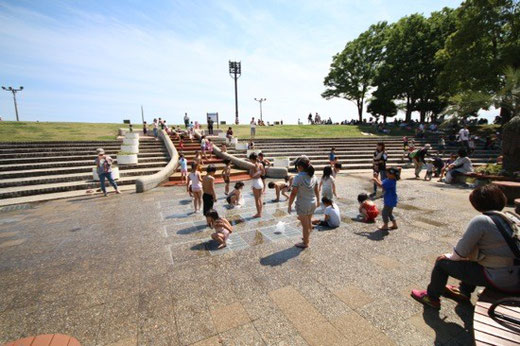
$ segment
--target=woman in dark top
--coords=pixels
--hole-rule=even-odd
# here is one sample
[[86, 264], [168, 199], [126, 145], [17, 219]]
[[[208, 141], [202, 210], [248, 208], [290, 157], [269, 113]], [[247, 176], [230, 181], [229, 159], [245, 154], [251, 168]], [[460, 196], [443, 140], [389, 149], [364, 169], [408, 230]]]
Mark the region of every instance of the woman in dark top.
[[425, 161], [425, 157], [429, 155], [427, 151], [431, 149], [431, 145], [430, 144], [426, 144], [423, 148], [417, 150], [413, 156], [413, 160], [415, 168], [415, 177], [418, 178], [423, 166], [426, 162]]
[[[373, 177], [376, 178], [381, 177], [380, 180], [386, 179], [386, 163], [388, 156], [385, 150], [385, 145], [383, 142], [379, 142], [374, 153], [373, 162]], [[377, 185], [375, 182], [372, 189], [374, 190], [373, 195], [375, 196], [377, 192]]]

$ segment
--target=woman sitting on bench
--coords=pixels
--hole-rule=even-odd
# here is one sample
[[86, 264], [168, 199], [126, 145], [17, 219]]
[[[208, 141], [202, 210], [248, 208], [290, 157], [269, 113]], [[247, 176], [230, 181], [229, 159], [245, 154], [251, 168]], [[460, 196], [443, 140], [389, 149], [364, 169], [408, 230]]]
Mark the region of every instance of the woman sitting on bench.
[[453, 163], [448, 166], [448, 168], [445, 179], [445, 182], [449, 184], [454, 183], [455, 177], [468, 173], [473, 172], [473, 166], [471, 160], [467, 157], [467, 153], [466, 149], [462, 148], [458, 152], [458, 157]]
[[[464, 234], [455, 247], [452, 253], [439, 256], [431, 274], [431, 281], [426, 290], [413, 290], [410, 295], [418, 301], [433, 308], [440, 309], [440, 295], [459, 301], [466, 302], [470, 300], [470, 296], [477, 286], [483, 286], [496, 289], [506, 293], [516, 294], [520, 292], [520, 281], [518, 260], [513, 253], [502, 233], [496, 225], [494, 219], [501, 216], [494, 214], [492, 220], [491, 212], [501, 211], [505, 206], [507, 201], [506, 197], [498, 186], [489, 184], [475, 189], [469, 196], [470, 202], [475, 209], [482, 213], [471, 220]], [[450, 276], [461, 281], [459, 287], [446, 284]]]

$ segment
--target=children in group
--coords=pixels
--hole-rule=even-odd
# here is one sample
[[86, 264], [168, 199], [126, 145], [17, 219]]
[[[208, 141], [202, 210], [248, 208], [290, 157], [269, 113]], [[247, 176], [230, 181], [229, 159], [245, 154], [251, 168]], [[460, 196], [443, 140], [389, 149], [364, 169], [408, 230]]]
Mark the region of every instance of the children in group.
[[426, 181], [431, 181], [434, 171], [434, 167], [433, 160], [429, 159], [426, 162], [425, 169], [426, 167], [426, 171], [424, 179]]
[[284, 182], [270, 182], [269, 181], [268, 186], [270, 189], [274, 189], [276, 194], [276, 199], [272, 201], [275, 202], [279, 202], [280, 200], [280, 192], [287, 199], [289, 199], [289, 195], [287, 194], [289, 190], [289, 186], [288, 183]]
[[228, 195], [229, 191], [230, 180], [231, 168], [231, 160], [227, 159], [226, 159], [222, 162], [224, 162], [225, 166], [222, 170], [221, 174], [223, 178], [225, 185], [225, 194]]
[[323, 174], [321, 179], [320, 181], [319, 188], [321, 192], [321, 197], [326, 197], [331, 200], [335, 197], [337, 198], [335, 182], [335, 178], [332, 175], [333, 171], [331, 167], [332, 166], [325, 166], [323, 170]]
[[194, 211], [196, 214], [200, 209], [202, 202], [202, 180], [200, 172], [198, 170], [198, 165], [193, 161], [191, 168], [191, 172], [188, 176], [187, 185], [187, 191], [193, 199]]
[[362, 222], [369, 223], [375, 223], [375, 218], [379, 215], [379, 211], [376, 205], [373, 201], [369, 199], [369, 197], [366, 193], [362, 193], [358, 195], [357, 199], [360, 205], [359, 208], [359, 212], [362, 217]]
[[245, 184], [241, 181], [240, 181], [235, 184], [234, 189], [232, 192], [227, 195], [226, 200], [228, 204], [234, 207], [234, 206], [239, 205], [241, 200], [242, 194], [242, 190]]
[[341, 170], [342, 168], [342, 164], [337, 162], [334, 165], [332, 173], [332, 175], [335, 179], [337, 175]]
[[216, 171], [215, 165], [211, 164], [207, 168], [207, 172], [206, 176], [202, 179], [202, 187], [203, 193], [202, 197], [203, 205], [203, 213], [206, 218], [208, 226], [212, 228], [212, 219], [208, 216], [208, 212], [212, 209], [214, 204], [217, 200], [214, 183], [215, 181], [214, 175]]
[[261, 177], [263, 184], [263, 191], [261, 192], [265, 193], [266, 186], [265, 182], [266, 178], [266, 167], [268, 167], [272, 164], [271, 163], [269, 160], [265, 159], [264, 155], [261, 151], [258, 155], [258, 162], [262, 165], [264, 169], [264, 173]]
[[219, 243], [218, 249], [221, 249], [227, 246], [227, 241], [230, 235], [233, 231], [233, 227], [227, 219], [220, 217], [217, 211], [213, 209], [210, 209], [207, 214], [207, 217], [215, 231], [215, 233], [211, 234], [211, 238]]
[[316, 219], [312, 220], [312, 225], [316, 225], [329, 228], [335, 228], [339, 227], [341, 218], [340, 217], [340, 211], [338, 205], [334, 204], [332, 200], [326, 197], [322, 197], [321, 201], [323, 205], [324, 209], [324, 220]]
[[[386, 177], [386, 162], [388, 158], [385, 148], [385, 142], [377, 142], [376, 149], [373, 155], [373, 176], [379, 179], [384, 180]], [[377, 192], [377, 185], [375, 182], [373, 185], [373, 196], [375, 196]]]
[[185, 155], [181, 153], [179, 156], [179, 164], [181, 176], [181, 180], [185, 182], [187, 185], [188, 181], [187, 172], [188, 171], [187, 166], [187, 159], [183, 156]]
[[[372, 179], [378, 186], [383, 188], [383, 196], [384, 206], [382, 211], [383, 225], [379, 227], [379, 230], [385, 231], [397, 229], [398, 227], [395, 219], [393, 215], [393, 210], [396, 206], [398, 201], [398, 197], [396, 191], [396, 182], [399, 177], [400, 173], [400, 169], [396, 168], [390, 168], [386, 170], [386, 178], [382, 182], [377, 176]], [[392, 226], [388, 227], [389, 220], [392, 222]]]
[[179, 139], [179, 147], [181, 151], [184, 151], [184, 136], [181, 135]]
[[337, 161], [337, 157], [335, 153], [335, 147], [332, 147], [330, 152], [329, 155], [329, 161], [331, 166], [333, 166]]
[[265, 170], [262, 164], [258, 162], [258, 157], [256, 153], [251, 153], [249, 157], [250, 162], [253, 164], [253, 167], [250, 169], [249, 174], [252, 179], [253, 183], [252, 184], [252, 188], [254, 196], [257, 213], [252, 218], [259, 218], [262, 216], [263, 202], [263, 196], [262, 198], [264, 186], [261, 176], [265, 175]]
[[211, 139], [207, 138], [206, 141], [206, 150], [208, 154], [209, 152], [209, 157], [210, 161], [212, 159], [213, 149], [213, 141], [212, 143]]

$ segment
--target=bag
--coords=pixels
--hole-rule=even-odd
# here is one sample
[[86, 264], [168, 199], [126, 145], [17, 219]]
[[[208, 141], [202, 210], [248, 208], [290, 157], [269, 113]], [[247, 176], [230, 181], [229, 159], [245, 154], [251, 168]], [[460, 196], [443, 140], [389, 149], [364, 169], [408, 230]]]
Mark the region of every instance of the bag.
[[488, 212], [483, 213], [491, 218], [504, 238], [507, 244], [517, 259], [520, 260], [520, 217], [518, 214], [511, 212], [506, 212], [504, 213], [496, 211], [492, 211]]

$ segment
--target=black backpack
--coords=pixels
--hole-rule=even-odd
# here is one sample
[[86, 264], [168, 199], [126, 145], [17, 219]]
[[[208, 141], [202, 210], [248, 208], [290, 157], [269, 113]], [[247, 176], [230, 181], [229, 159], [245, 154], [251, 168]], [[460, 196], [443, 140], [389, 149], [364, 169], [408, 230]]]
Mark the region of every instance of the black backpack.
[[506, 212], [491, 211], [483, 213], [492, 219], [495, 224], [505, 240], [512, 252], [519, 261], [520, 259], [520, 217], [518, 214], [511, 212]]

